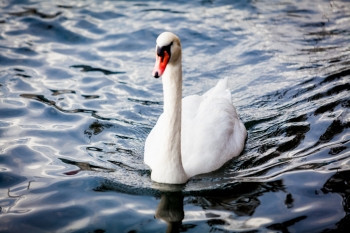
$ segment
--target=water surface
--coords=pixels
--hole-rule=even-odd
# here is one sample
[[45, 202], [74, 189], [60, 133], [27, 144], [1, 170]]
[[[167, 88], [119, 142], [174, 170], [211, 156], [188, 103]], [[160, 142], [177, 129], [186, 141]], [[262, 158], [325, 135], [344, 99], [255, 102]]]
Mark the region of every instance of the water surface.
[[[192, 1], [59, 1], [2, 1], [0, 5], [0, 232], [164, 232], [168, 230], [187, 232], [339, 232], [349, 229], [350, 197], [350, 141], [350, 5], [348, 1]], [[167, 186], [151, 183], [149, 169], [143, 162], [143, 148], [145, 139], [161, 114], [163, 105], [161, 80], [150, 77], [154, 62], [155, 38], [163, 31], [172, 31], [181, 37], [183, 49], [184, 95], [204, 93], [221, 78], [228, 77], [233, 101], [248, 131], [248, 138], [244, 152], [216, 172], [195, 177], [183, 186]]]

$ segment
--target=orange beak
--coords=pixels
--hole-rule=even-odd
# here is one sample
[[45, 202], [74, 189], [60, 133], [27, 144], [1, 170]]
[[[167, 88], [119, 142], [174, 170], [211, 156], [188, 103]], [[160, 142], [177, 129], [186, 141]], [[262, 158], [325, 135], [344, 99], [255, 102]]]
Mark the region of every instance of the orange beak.
[[152, 74], [155, 78], [159, 78], [163, 74], [166, 67], [169, 61], [170, 56], [169, 55], [167, 51], [164, 51], [164, 55], [162, 56], [158, 56], [160, 55], [156, 54], [156, 61]]

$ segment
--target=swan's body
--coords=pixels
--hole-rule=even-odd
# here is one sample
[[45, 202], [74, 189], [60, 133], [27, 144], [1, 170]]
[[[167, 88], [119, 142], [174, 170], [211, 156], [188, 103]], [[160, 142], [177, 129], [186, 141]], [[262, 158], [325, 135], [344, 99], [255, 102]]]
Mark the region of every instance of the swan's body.
[[177, 36], [169, 32], [165, 32], [160, 35], [157, 40], [157, 59], [155, 68], [153, 72], [154, 76], [158, 77], [162, 76], [164, 97], [164, 111], [159, 118], [157, 123], [148, 136], [145, 144], [144, 161], [152, 170], [151, 179], [160, 183], [169, 183], [176, 184], [185, 183], [189, 178], [198, 174], [207, 173], [215, 170], [221, 167], [227, 161], [240, 154], [244, 147], [244, 143], [247, 135], [246, 130], [237, 113], [232, 103], [230, 91], [227, 88], [227, 79], [220, 80], [216, 86], [201, 96], [197, 95], [188, 96], [182, 99], [182, 82], [181, 49], [180, 41]]

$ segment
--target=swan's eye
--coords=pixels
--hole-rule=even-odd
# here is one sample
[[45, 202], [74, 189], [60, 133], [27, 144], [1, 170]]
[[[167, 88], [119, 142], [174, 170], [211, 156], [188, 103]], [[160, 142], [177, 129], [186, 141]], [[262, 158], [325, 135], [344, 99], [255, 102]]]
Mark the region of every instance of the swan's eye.
[[166, 51], [170, 57], [171, 53], [171, 47], [173, 43], [172, 41], [169, 45], [160, 47], [158, 45], [157, 48], [157, 55], [161, 57], [164, 57], [164, 51]]

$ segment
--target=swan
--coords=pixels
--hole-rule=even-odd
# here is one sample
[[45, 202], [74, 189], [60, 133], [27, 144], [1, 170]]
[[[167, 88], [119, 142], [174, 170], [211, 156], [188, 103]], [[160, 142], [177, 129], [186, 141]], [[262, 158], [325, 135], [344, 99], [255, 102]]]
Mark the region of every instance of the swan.
[[156, 41], [156, 62], [152, 74], [156, 78], [162, 77], [164, 101], [163, 112], [160, 116], [156, 124], [149, 134], [145, 142], [144, 153], [144, 161], [151, 169], [151, 179], [157, 183], [178, 184], [182, 184], [187, 182], [189, 178], [199, 174], [206, 173], [216, 170], [229, 160], [238, 155], [242, 152], [247, 134], [246, 128], [240, 119], [232, 103], [231, 94], [227, 87], [227, 78], [220, 80], [217, 85], [202, 95], [193, 95], [182, 98], [182, 55], [180, 39], [174, 34], [170, 32], [163, 32], [158, 37]]

